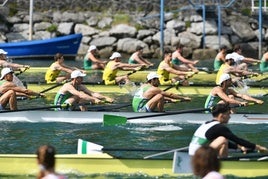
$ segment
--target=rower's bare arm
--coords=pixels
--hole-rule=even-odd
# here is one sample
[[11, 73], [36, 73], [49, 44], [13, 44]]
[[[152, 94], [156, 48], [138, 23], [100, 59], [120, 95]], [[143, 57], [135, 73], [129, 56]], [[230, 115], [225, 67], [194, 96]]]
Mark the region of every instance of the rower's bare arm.
[[166, 70], [169, 72], [173, 74], [180, 75], [186, 75], [189, 73], [182, 71], [176, 70], [170, 67], [166, 67]]
[[244, 58], [243, 61], [247, 63], [260, 63], [260, 60], [255, 59], [251, 58]]
[[103, 61], [99, 59], [98, 59], [91, 53], [88, 54], [88, 59], [95, 63], [106, 64], [107, 61]]
[[265, 102], [263, 100], [257, 99], [245, 94], [238, 94], [237, 96], [245, 100], [254, 102], [258, 104], [262, 104]]
[[[225, 93], [221, 90], [219, 89], [217, 89], [217, 94], [220, 98], [226, 102], [233, 104], [245, 105], [245, 102], [241, 102], [231, 98]], [[237, 95], [232, 94], [235, 96]], [[230, 89], [229, 92], [231, 91]]]

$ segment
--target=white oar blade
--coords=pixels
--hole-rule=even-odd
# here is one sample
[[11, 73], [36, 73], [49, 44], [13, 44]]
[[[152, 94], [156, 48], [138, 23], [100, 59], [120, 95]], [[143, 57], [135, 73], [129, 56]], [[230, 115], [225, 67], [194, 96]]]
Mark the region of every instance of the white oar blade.
[[103, 146], [90, 142], [80, 139], [78, 139], [77, 155], [78, 154], [89, 154], [102, 153]]

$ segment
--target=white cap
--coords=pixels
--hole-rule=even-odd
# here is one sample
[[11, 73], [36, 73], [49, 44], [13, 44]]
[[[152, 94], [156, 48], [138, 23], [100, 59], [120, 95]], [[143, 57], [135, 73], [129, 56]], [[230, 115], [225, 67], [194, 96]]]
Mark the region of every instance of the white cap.
[[79, 70], [74, 70], [71, 74], [71, 78], [73, 79], [79, 77], [83, 77], [87, 75], [83, 73]]
[[8, 54], [8, 52], [7, 52], [2, 49], [0, 49], [0, 54]]
[[88, 52], [93, 51], [91, 50], [96, 50], [98, 48], [94, 45], [91, 45], [88, 50]]
[[230, 75], [225, 73], [221, 75], [219, 81], [219, 85], [223, 82], [227, 80], [231, 79]]
[[150, 72], [147, 76], [147, 81], [149, 81], [155, 78], [159, 78], [159, 75], [155, 72]]
[[112, 60], [116, 58], [120, 58], [121, 56], [121, 54], [117, 52], [114, 52], [110, 58]]
[[227, 54], [225, 58], [226, 60], [229, 59], [233, 59], [232, 54]]
[[1, 76], [0, 80], [2, 80], [7, 74], [12, 73], [13, 73], [12, 69], [8, 68], [3, 68], [1, 72]]

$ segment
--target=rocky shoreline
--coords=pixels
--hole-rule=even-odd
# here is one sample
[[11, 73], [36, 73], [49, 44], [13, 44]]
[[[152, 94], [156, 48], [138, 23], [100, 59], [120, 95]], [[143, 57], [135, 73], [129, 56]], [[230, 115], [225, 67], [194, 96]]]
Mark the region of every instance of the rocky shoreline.
[[[160, 21], [158, 12], [151, 12], [151, 14], [144, 17], [144, 13], [128, 14], [107, 14], [88, 11], [84, 12], [53, 11], [49, 16], [45, 18], [38, 13], [34, 13], [33, 18], [33, 39], [45, 39], [53, 37], [76, 33], [83, 33], [83, 38], [79, 50], [77, 59], [82, 59], [88, 48], [92, 44], [96, 45], [100, 52], [102, 58], [108, 58], [113, 51], [117, 51], [128, 57], [133, 52], [134, 52], [137, 46], [144, 46], [144, 53], [147, 58], [159, 58], [160, 50]], [[226, 9], [221, 11], [221, 29], [218, 29], [219, 25], [217, 21], [217, 10], [211, 10], [206, 13], [205, 21], [202, 15], [202, 11], [189, 8], [188, 10], [172, 13], [173, 12], [165, 13], [164, 46], [174, 50], [177, 43], [184, 44], [184, 56], [193, 59], [213, 59], [216, 55], [219, 45], [218, 31], [221, 30], [221, 34], [220, 39], [221, 45], [225, 45], [232, 49], [232, 44], [241, 44], [244, 49], [244, 54], [254, 58], [258, 58], [259, 33], [258, 26], [258, 20], [253, 17], [245, 16], [231, 9]], [[0, 25], [0, 43], [20, 41], [27, 40], [29, 32], [29, 16], [27, 11], [19, 13], [13, 16], [8, 16], [0, 11], [1, 20], [5, 22]], [[263, 27], [263, 44], [267, 43], [268, 39], [268, 31], [265, 25]], [[267, 50], [265, 45], [263, 45], [263, 51]], [[119, 21], [120, 17], [124, 20]], [[205, 33], [203, 33], [204, 29], [205, 24]]]

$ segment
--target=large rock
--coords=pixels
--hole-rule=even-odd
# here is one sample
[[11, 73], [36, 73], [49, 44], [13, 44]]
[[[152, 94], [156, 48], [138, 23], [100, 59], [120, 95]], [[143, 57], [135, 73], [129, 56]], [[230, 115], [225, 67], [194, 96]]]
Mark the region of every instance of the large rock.
[[91, 45], [95, 45], [99, 48], [102, 48], [108, 46], [113, 46], [114, 44], [117, 40], [115, 37], [100, 37], [98, 38], [94, 38], [90, 43]]
[[72, 22], [63, 22], [65, 23], [60, 23], [58, 26], [57, 31], [61, 33], [62, 34], [66, 35], [71, 34], [74, 30], [74, 25], [76, 25]]
[[83, 36], [91, 36], [99, 33], [99, 30], [96, 29], [92, 27], [82, 24], [76, 24], [74, 29], [75, 33], [82, 33]]
[[183, 45], [187, 47], [192, 47], [190, 48], [196, 49], [200, 47], [201, 43], [201, 36], [198, 36], [188, 31], [187, 31], [180, 33], [178, 36], [180, 40], [179, 42]]
[[109, 30], [111, 36], [117, 37], [118, 38], [131, 37], [135, 37], [135, 36], [137, 32], [136, 28], [125, 24], [121, 24], [117, 25], [111, 28], [110, 32]]
[[242, 41], [248, 41], [253, 39], [257, 37], [256, 36], [254, 32], [251, 28], [249, 24], [247, 22], [239, 21], [232, 21], [230, 22], [231, 26], [231, 27], [233, 31], [238, 37], [242, 39]]
[[120, 39], [117, 44], [117, 51], [119, 51], [127, 53], [132, 53], [137, 50], [136, 49], [137, 46], [141, 46], [145, 48], [146, 49], [148, 49], [148, 45], [142, 41], [132, 38], [122, 38], [124, 39]]

